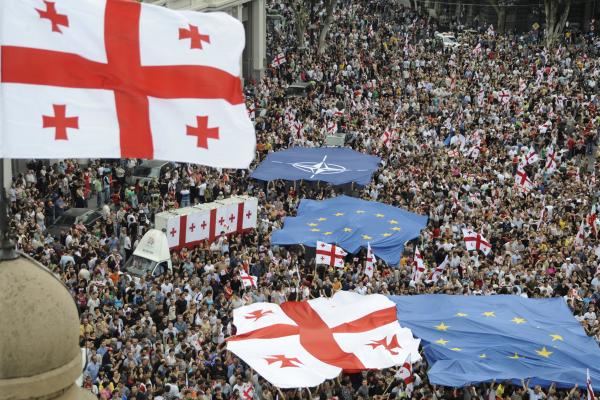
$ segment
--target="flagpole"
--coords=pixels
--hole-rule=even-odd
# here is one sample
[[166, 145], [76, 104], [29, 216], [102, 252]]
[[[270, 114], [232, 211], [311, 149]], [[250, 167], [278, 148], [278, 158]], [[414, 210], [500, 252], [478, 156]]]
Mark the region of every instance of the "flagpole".
[[10, 160], [2, 158], [0, 164], [0, 261], [6, 261], [16, 259], [18, 255], [15, 250], [15, 245], [10, 237], [10, 233], [8, 217], [8, 204], [5, 186], [5, 162]]

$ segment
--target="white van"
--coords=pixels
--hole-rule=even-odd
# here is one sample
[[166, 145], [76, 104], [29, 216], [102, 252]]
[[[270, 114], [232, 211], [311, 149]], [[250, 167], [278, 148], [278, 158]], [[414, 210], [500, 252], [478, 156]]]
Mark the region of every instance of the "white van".
[[166, 234], [160, 230], [156, 229], [151, 229], [143, 236], [134, 251], [132, 256], [126, 263], [124, 267], [125, 272], [134, 277], [144, 277], [149, 273], [153, 276], [158, 276], [168, 271], [172, 271], [172, 264]]

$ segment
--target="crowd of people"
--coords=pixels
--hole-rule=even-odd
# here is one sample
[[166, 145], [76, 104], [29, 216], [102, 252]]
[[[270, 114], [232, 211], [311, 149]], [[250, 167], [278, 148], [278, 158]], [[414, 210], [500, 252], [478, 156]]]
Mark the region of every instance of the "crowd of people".
[[[245, 170], [224, 170], [172, 163], [160, 177], [147, 182], [126, 183], [139, 160], [90, 160], [85, 165], [69, 159], [52, 164], [32, 160], [28, 171], [15, 177], [9, 195], [12, 227], [20, 249], [50, 268], [69, 287], [81, 315], [80, 340], [88, 355], [82, 385], [102, 399], [247, 399], [249, 386], [253, 386], [253, 399], [470, 399], [479, 398], [580, 399], [581, 389], [563, 390], [496, 383], [458, 388], [437, 387], [428, 383], [425, 360], [414, 365], [415, 389], [409, 393], [394, 369], [344, 375], [309, 390], [281, 390], [272, 386], [224, 348], [226, 338], [235, 333], [231, 310], [253, 302], [299, 300], [331, 295], [338, 290], [388, 294], [448, 293], [466, 295], [514, 294], [526, 297], [563, 297], [587, 334], [600, 342], [600, 323], [595, 308], [600, 299], [600, 252], [595, 215], [600, 188], [596, 181], [598, 132], [600, 127], [597, 90], [600, 67], [597, 56], [600, 43], [594, 35], [578, 35], [547, 50], [537, 35], [497, 34], [488, 26], [458, 35], [457, 45], [445, 46], [436, 21], [393, 2], [341, 0], [334, 11], [325, 52], [319, 53], [315, 45], [323, 19], [320, 2], [314, 2], [317, 23], [308, 25], [304, 34], [309, 46], [298, 49], [294, 10], [286, 2], [269, 4], [287, 23], [269, 26], [267, 41], [271, 55], [285, 54], [285, 62], [269, 68], [259, 82], [246, 82], [247, 103], [256, 107], [257, 156], [254, 166], [269, 152], [292, 146], [322, 146], [328, 135], [344, 134], [347, 146], [365, 153], [379, 155], [383, 161], [371, 184], [352, 194], [430, 216], [427, 228], [405, 248], [399, 265], [386, 265], [379, 260], [373, 279], [364, 275], [364, 257], [348, 257], [344, 268], [316, 268], [301, 247], [281, 248], [269, 245], [270, 232], [283, 226], [284, 216], [293, 215], [300, 199], [335, 197], [340, 188], [286, 182], [264, 183], [251, 180]], [[173, 272], [132, 281], [121, 269], [158, 212], [188, 204], [207, 202], [237, 194], [249, 194], [259, 198], [258, 228], [251, 233], [231, 236], [216, 246], [208, 244], [172, 252]], [[47, 229], [70, 207], [98, 207], [103, 216], [92, 226], [74, 225], [53, 236]], [[431, 269], [448, 256], [451, 265], [435, 284], [413, 278], [413, 254], [417, 246]], [[461, 228], [473, 228], [491, 241], [491, 255], [465, 251]], [[245, 288], [238, 275], [241, 268], [259, 278], [258, 288]], [[514, 183], [516, 171], [525, 171], [533, 185], [528, 192]], [[286, 87], [299, 82], [310, 83], [302, 96], [287, 96]], [[539, 156], [539, 162], [527, 162], [532, 150]]]

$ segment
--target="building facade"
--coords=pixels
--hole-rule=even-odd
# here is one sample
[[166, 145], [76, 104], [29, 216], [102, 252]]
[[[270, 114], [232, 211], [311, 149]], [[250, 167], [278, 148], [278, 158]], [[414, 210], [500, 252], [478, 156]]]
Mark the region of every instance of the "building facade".
[[[497, 27], [497, 15], [492, 3], [498, 3], [506, 8], [505, 30], [509, 31], [524, 32], [531, 30], [533, 25], [537, 23], [541, 28], [545, 21], [544, 0], [483, 0], [479, 1], [463, 0], [412, 0], [412, 5], [433, 17], [439, 19], [441, 24], [447, 26], [453, 23], [469, 26], [486, 25], [492, 24]], [[600, 0], [572, 0], [568, 19], [569, 25], [573, 30], [586, 32], [590, 31], [592, 19], [598, 20], [600, 13]], [[411, 0], [402, 0], [406, 5], [410, 5]]]

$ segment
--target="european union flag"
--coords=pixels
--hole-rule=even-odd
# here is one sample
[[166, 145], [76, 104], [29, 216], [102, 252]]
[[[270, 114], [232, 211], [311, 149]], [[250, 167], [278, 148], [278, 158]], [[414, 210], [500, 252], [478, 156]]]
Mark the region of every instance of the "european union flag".
[[271, 239], [272, 243], [278, 245], [299, 244], [314, 247], [317, 241], [332, 243], [339, 245], [350, 253], [356, 253], [369, 242], [375, 256], [380, 258], [389, 264], [398, 264], [405, 242], [418, 236], [420, 232], [426, 225], [428, 217], [409, 212], [402, 209], [381, 203], [363, 200], [346, 196], [339, 196], [322, 201], [310, 200], [302, 200], [298, 208], [297, 217], [285, 217], [283, 229], [273, 233]]
[[456, 387], [494, 380], [511, 380], [513, 384], [521, 385], [521, 379], [531, 379], [531, 385], [549, 386], [553, 381], [561, 388], [572, 388], [576, 383], [584, 389], [587, 367], [596, 389], [600, 389], [600, 349], [594, 339], [586, 335], [581, 325], [574, 317], [562, 298], [546, 299], [530, 299], [510, 295], [478, 296], [420, 295], [416, 296], [389, 296], [397, 305], [398, 319], [401, 325], [411, 329], [414, 336], [420, 338], [430, 369], [428, 373], [429, 379], [433, 384]]
[[336, 185], [354, 182], [360, 185], [368, 185], [381, 160], [378, 156], [367, 155], [347, 148], [291, 148], [286, 150], [269, 154], [261, 164], [252, 172], [251, 177], [258, 180], [269, 181], [280, 179], [293, 181], [297, 180], [324, 181]]

